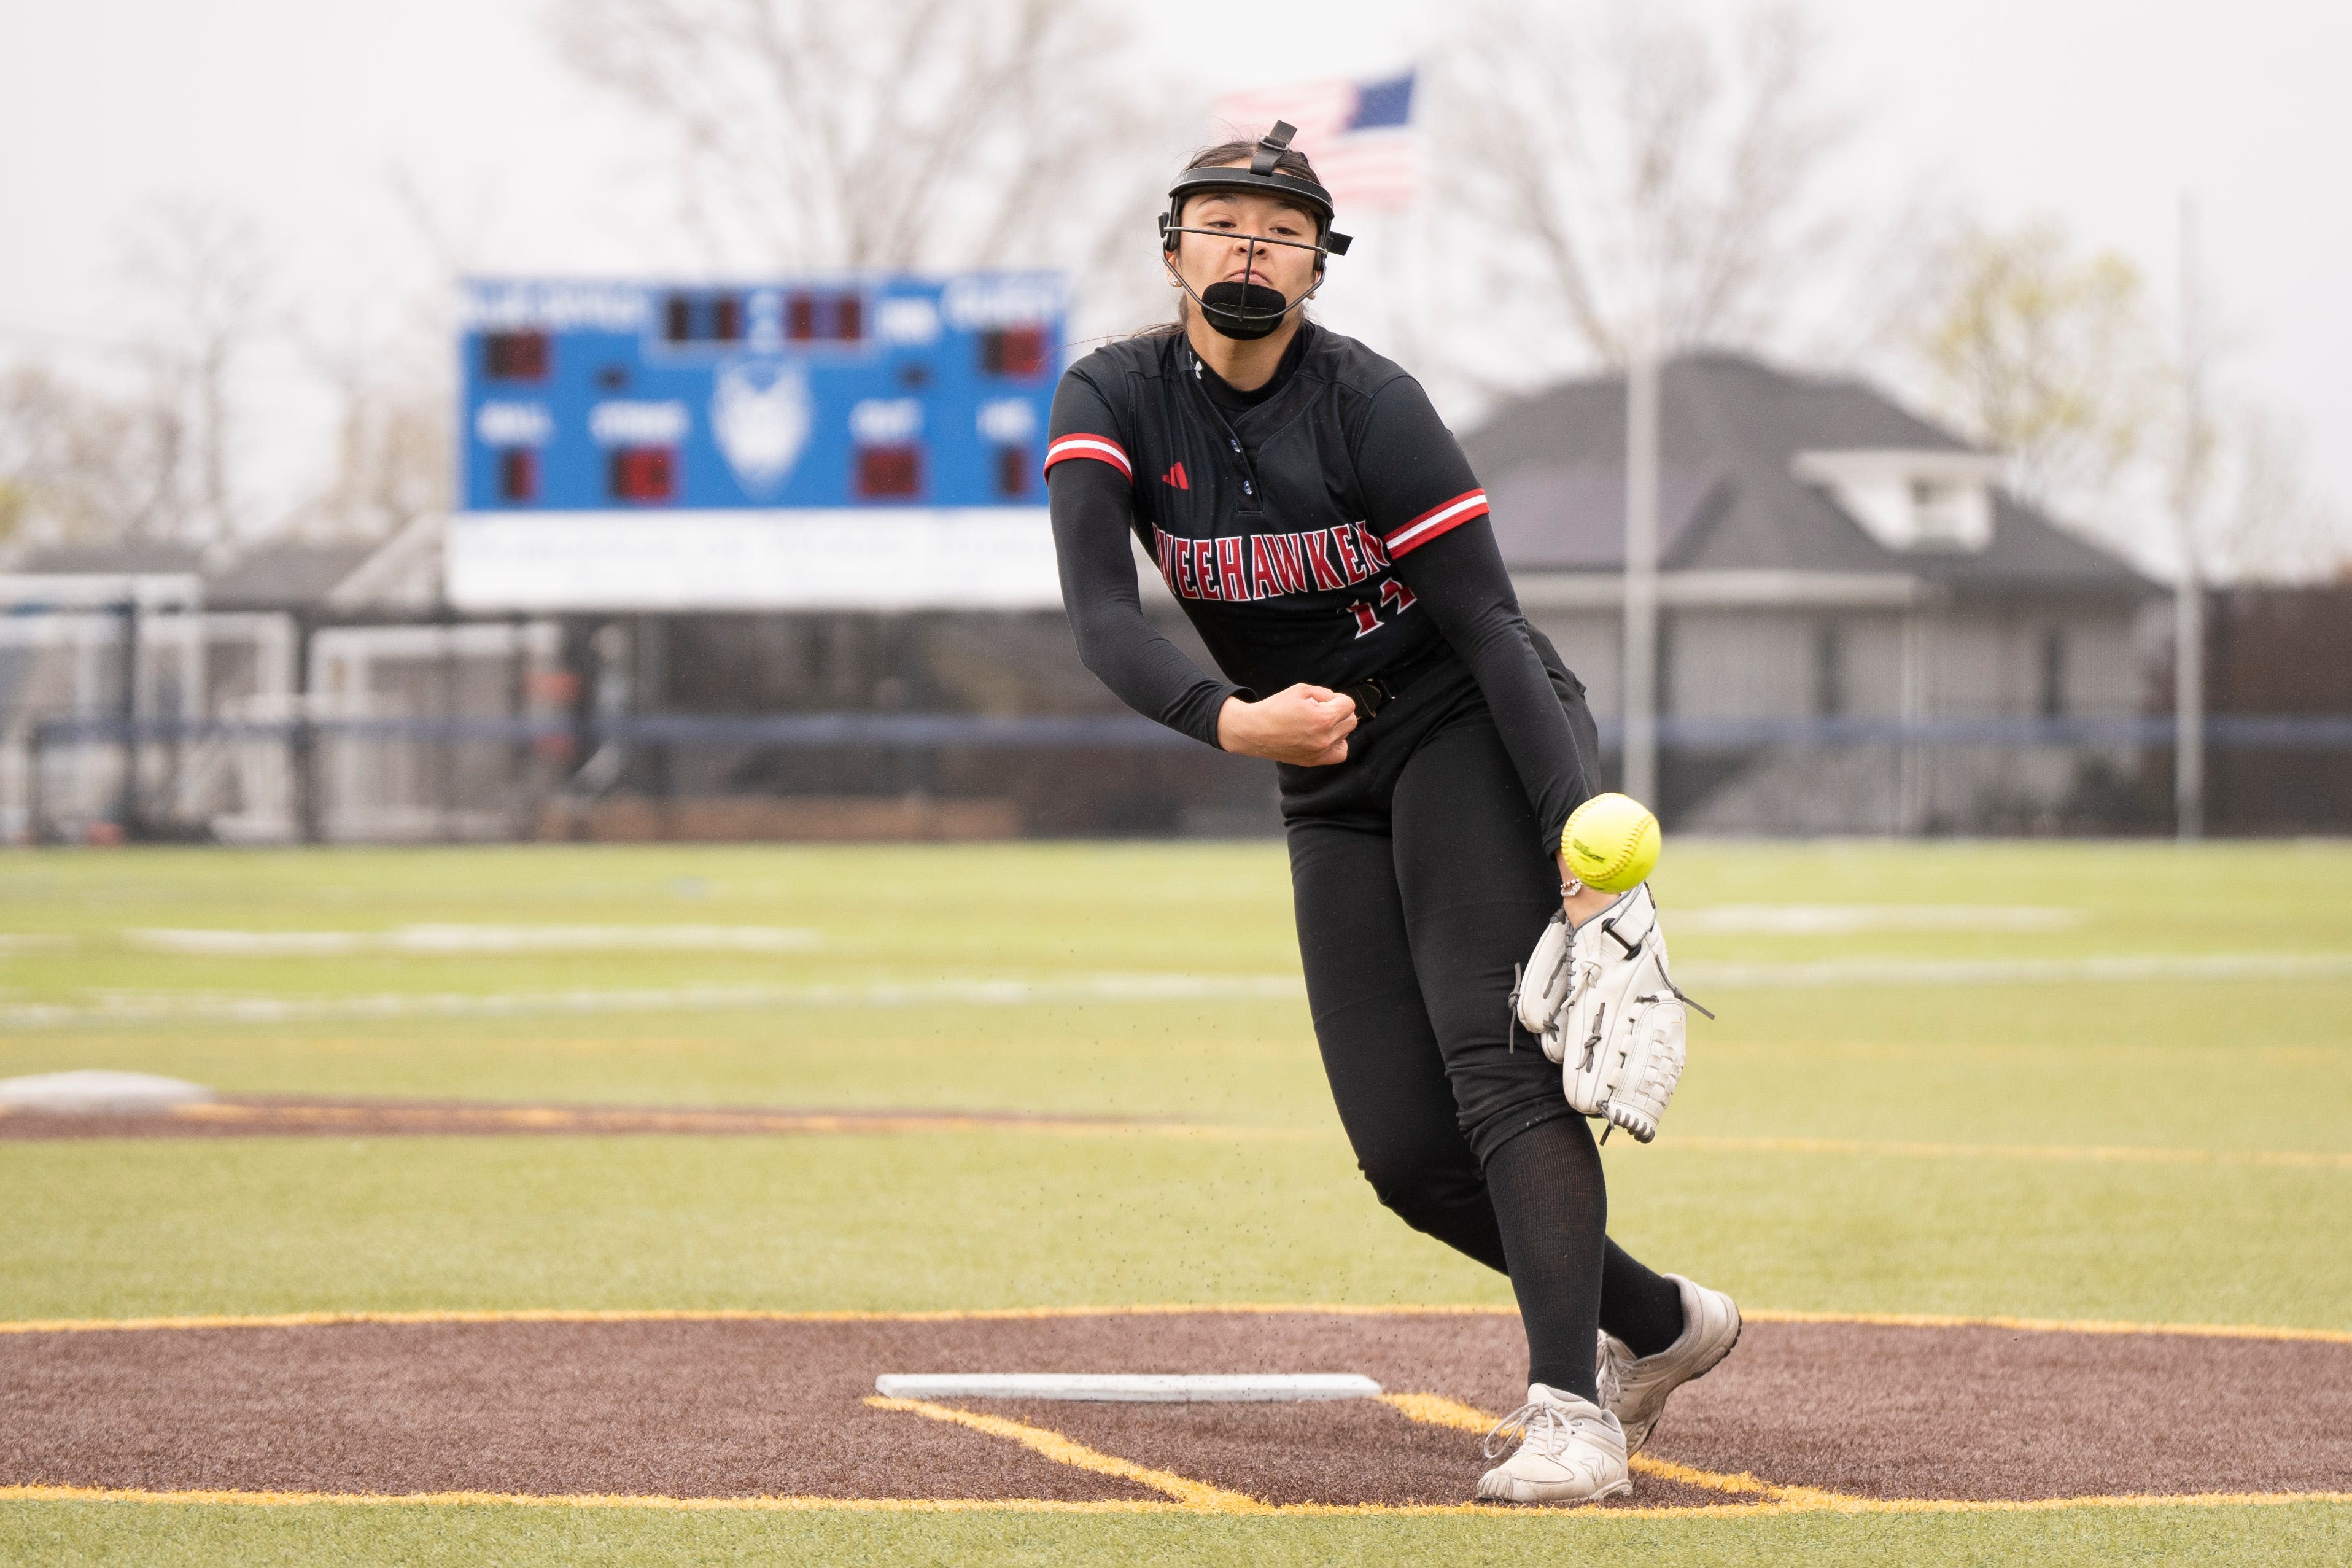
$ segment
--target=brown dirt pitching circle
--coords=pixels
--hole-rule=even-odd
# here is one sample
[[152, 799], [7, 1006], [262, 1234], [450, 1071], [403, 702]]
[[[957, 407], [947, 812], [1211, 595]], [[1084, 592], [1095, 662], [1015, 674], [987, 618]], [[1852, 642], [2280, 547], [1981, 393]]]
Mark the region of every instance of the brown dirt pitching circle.
[[[936, 1372], [1349, 1372], [1493, 1412], [1516, 1405], [1524, 1348], [1517, 1319], [1498, 1313], [1153, 1312], [1024, 1318], [351, 1323], [0, 1333], [0, 1486], [225, 1492], [612, 1494], [664, 1497], [1169, 1501], [1168, 1477], [1269, 1503], [1444, 1504], [1467, 1502], [1482, 1466], [1477, 1434], [1414, 1420], [1388, 1404], [1160, 1405], [953, 1401], [1161, 1476], [1160, 1484], [1087, 1468], [1003, 1435], [866, 1403], [878, 1373]], [[1632, 1504], [1652, 1507], [1769, 1501], [1769, 1487], [1817, 1487], [1859, 1499], [2041, 1500], [2125, 1494], [2301, 1493], [2352, 1490], [2352, 1343], [1760, 1321], [1720, 1369], [1676, 1394], [1648, 1453], [1717, 1480], [1640, 1474]], [[1746, 1472], [1765, 1487], [1727, 1490], [1720, 1479]]]

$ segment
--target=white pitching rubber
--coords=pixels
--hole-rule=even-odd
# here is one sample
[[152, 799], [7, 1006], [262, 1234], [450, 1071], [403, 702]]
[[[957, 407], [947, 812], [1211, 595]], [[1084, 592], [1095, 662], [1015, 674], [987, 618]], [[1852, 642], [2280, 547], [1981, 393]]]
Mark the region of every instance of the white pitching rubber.
[[966, 1397], [1104, 1402], [1171, 1403], [1315, 1401], [1375, 1397], [1383, 1391], [1376, 1381], [1356, 1374], [1201, 1374], [946, 1373], [942, 1374], [885, 1374], [876, 1379], [877, 1393], [887, 1397], [926, 1399]]

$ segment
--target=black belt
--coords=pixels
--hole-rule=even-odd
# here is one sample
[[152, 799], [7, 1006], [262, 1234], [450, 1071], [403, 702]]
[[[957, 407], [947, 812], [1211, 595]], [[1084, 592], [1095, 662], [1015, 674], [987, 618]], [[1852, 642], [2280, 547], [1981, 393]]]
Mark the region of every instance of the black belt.
[[1423, 653], [1393, 668], [1340, 689], [1340, 693], [1352, 699], [1357, 706], [1360, 721], [1367, 722], [1376, 718], [1381, 710], [1402, 696], [1407, 688], [1432, 668], [1450, 658], [1454, 651], [1449, 645], [1440, 638]]

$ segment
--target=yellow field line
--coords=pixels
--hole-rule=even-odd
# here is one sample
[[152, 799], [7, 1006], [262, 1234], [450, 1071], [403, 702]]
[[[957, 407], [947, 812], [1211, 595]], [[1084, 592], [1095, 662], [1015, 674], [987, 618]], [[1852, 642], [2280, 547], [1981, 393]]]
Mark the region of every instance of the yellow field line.
[[1800, 1153], [1934, 1159], [1991, 1159], [2074, 1163], [2227, 1165], [2326, 1170], [2352, 1170], [2352, 1152], [2294, 1151], [2222, 1151], [2139, 1146], [1997, 1144], [1866, 1141], [1826, 1138], [1780, 1138], [1693, 1135], [1670, 1137], [1659, 1147], [1707, 1152]]
[[[2102, 1508], [2269, 1506], [2293, 1502], [2352, 1503], [2352, 1492], [2295, 1493], [2215, 1493], [2170, 1498], [2158, 1494], [2126, 1494], [2039, 1500], [1872, 1499], [1813, 1487], [1769, 1483], [1751, 1475], [1712, 1472], [1643, 1454], [1629, 1461], [1635, 1472], [1759, 1501], [1740, 1504], [1672, 1505], [1580, 1510], [1593, 1516], [1660, 1518], [1726, 1513], [1741, 1516], [1805, 1512], [1872, 1513], [2042, 1511]], [[870, 1406], [911, 1412], [1020, 1443], [1051, 1460], [1149, 1485], [1179, 1499], [1187, 1512], [1345, 1515], [1373, 1514], [1497, 1515], [1496, 1504], [1273, 1504], [1103, 1454], [1052, 1430], [942, 1405], [874, 1396], [864, 1401]], [[1380, 1400], [1416, 1422], [1481, 1433], [1490, 1430], [1496, 1418], [1475, 1407], [1433, 1394], [1381, 1394]]]
[[1494, 1427], [1496, 1418], [1472, 1405], [1440, 1395], [1423, 1393], [1383, 1393], [1374, 1397], [1417, 1423], [1483, 1434]]
[[566, 1309], [344, 1310], [259, 1315], [202, 1315], [0, 1321], [0, 1334], [320, 1327], [352, 1324], [431, 1325], [436, 1324], [583, 1323], [740, 1321], [793, 1323], [878, 1322], [940, 1322], [1205, 1315], [1452, 1316], [1516, 1316], [1516, 1307], [1476, 1304], [1150, 1303], [1104, 1306], [1049, 1306], [918, 1310], [709, 1309]]
[[[1107, 1317], [1308, 1315], [1344, 1317], [1511, 1317], [1516, 1307], [1486, 1304], [1216, 1303], [1181, 1302], [899, 1310], [794, 1310], [751, 1309], [559, 1309], [348, 1310], [254, 1315], [220, 1314], [0, 1321], [0, 1335], [16, 1334], [327, 1327], [362, 1324], [401, 1325], [745, 1321], [798, 1323], [1011, 1321]], [[2263, 1325], [2195, 1324], [2098, 1320], [1743, 1309], [1748, 1321], [1940, 1329], [1992, 1328], [2015, 1331], [2232, 1339], [2352, 1344], [2352, 1331]]]
[[[2352, 1503], [2352, 1492], [2284, 1493], [2207, 1493], [2168, 1498], [2160, 1494], [2126, 1494], [2039, 1500], [1872, 1499], [1818, 1488], [1767, 1482], [1747, 1472], [1729, 1474], [1705, 1470], [1646, 1454], [1636, 1454], [1629, 1461], [1634, 1473], [1728, 1494], [1759, 1497], [1760, 1503], [1732, 1507], [1663, 1507], [1591, 1511], [1596, 1513], [1655, 1516], [1729, 1511], [1746, 1515], [1804, 1512], [1883, 1513], [1887, 1512], [2041, 1511], [2098, 1508], [2266, 1506], [2290, 1502]], [[1417, 1422], [1481, 1434], [1492, 1428], [1496, 1417], [1474, 1406], [1432, 1394], [1381, 1394], [1379, 1399]]]
[[1706, 1489], [1780, 1502], [1803, 1502], [1816, 1507], [1865, 1500], [1822, 1489], [1788, 1486], [1766, 1482], [1748, 1472], [1726, 1473], [1710, 1471], [1639, 1452], [1629, 1458], [1629, 1467], [1634, 1473]]
[[84, 1501], [257, 1507], [331, 1506], [494, 1506], [692, 1511], [901, 1511], [1189, 1512], [1177, 1502], [1145, 1500], [950, 1499], [860, 1499], [804, 1496], [759, 1496], [740, 1498], [683, 1498], [656, 1495], [604, 1494], [536, 1494], [460, 1491], [407, 1494], [215, 1490], [181, 1491], [36, 1485], [0, 1485], [0, 1501]]
[[1271, 1506], [1254, 1498], [1100, 1452], [1053, 1430], [1007, 1419], [919, 1400], [888, 1398], [868, 1395], [863, 1403], [876, 1408], [916, 1414], [930, 1420], [957, 1425], [1016, 1443], [1054, 1462], [1133, 1482], [1158, 1490], [1193, 1510], [1223, 1513], [1265, 1511]]
[[1828, 1512], [1853, 1514], [2046, 1512], [2099, 1509], [2215, 1508], [2352, 1503], [2352, 1492], [2150, 1494], [2123, 1494], [2021, 1500], [1869, 1499], [1818, 1491], [1812, 1488], [1776, 1488], [1774, 1500], [1751, 1506], [1686, 1510], [1756, 1514]]
[[[1705, 1470], [1637, 1453], [1629, 1462], [1634, 1472], [1732, 1495], [1753, 1496], [1773, 1500], [1840, 1501], [1863, 1500], [1815, 1489], [1785, 1488], [1765, 1482], [1747, 1473], [1727, 1474]], [[1464, 1403], [1431, 1394], [1384, 1394], [1375, 1397], [1415, 1422], [1484, 1435], [1492, 1430], [1499, 1417]]]
[[[530, 1494], [465, 1490], [404, 1494], [213, 1489], [180, 1491], [30, 1484], [0, 1485], [0, 1501], [89, 1501], [158, 1505], [266, 1507], [327, 1506], [496, 1506], [665, 1511], [1166, 1513], [1244, 1515], [1496, 1517], [1517, 1511], [1488, 1504], [1275, 1504], [1099, 1452], [1050, 1429], [926, 1402], [874, 1397], [864, 1402], [872, 1407], [910, 1413], [1015, 1442], [1047, 1459], [1160, 1490], [1171, 1500], [871, 1499], [795, 1496], [701, 1498], [620, 1494]], [[1636, 1473], [1759, 1500], [1734, 1504], [1664, 1505], [1578, 1510], [1591, 1520], [1775, 1516], [1796, 1513], [1876, 1514], [2068, 1511], [2098, 1509], [2217, 1508], [2352, 1504], [2352, 1492], [2115, 1494], [2032, 1500], [1875, 1499], [1705, 1470], [1640, 1454], [1631, 1463]], [[1413, 1421], [1484, 1433], [1494, 1417], [1465, 1404], [1433, 1394], [1392, 1394], [1381, 1399]]]
[[1551, 1519], [1570, 1514], [1593, 1521], [1717, 1517], [1751, 1518], [1799, 1513], [1942, 1513], [2063, 1511], [2091, 1509], [2217, 1508], [2352, 1504], [2352, 1492], [2137, 1494], [2037, 1500], [1843, 1500], [1834, 1504], [1807, 1497], [1746, 1504], [1672, 1505], [1546, 1510], [1492, 1504], [1258, 1504], [1245, 1510], [1150, 1500], [953, 1499], [861, 1499], [797, 1496], [696, 1498], [616, 1494], [534, 1494], [458, 1491], [402, 1494], [215, 1490], [180, 1491], [41, 1485], [0, 1485], [0, 1502], [99, 1502], [173, 1506], [297, 1507], [308, 1506], [394, 1507], [491, 1506], [660, 1511], [1200, 1514], [1334, 1517], [1477, 1517], [1495, 1519], [1538, 1511]]
[[2352, 1331], [2257, 1325], [2226, 1325], [2010, 1317], [1788, 1310], [1765, 1309], [1741, 1311], [1748, 1321], [1938, 1329], [1961, 1328], [1993, 1328], [2022, 1332], [2127, 1336], [2139, 1335], [2352, 1344]]
[[[1165, 1471], [1147, 1468], [1078, 1443], [1050, 1429], [927, 1402], [869, 1396], [863, 1402], [872, 1407], [913, 1413], [1017, 1442], [1053, 1461], [1137, 1482], [1164, 1492], [1195, 1510], [1232, 1514], [1284, 1511], [1348, 1511], [1378, 1505], [1276, 1505]], [[1747, 1475], [1728, 1476], [1637, 1456], [1633, 1467], [1643, 1472], [1734, 1495], [1759, 1497], [1768, 1502], [1818, 1510], [1865, 1500], [1816, 1489], [1772, 1486]], [[1380, 1394], [1380, 1401], [1416, 1422], [1483, 1434], [1491, 1430], [1498, 1418], [1465, 1404], [1433, 1394]], [[1492, 1511], [1492, 1505], [1467, 1504], [1448, 1506], [1468, 1511]]]

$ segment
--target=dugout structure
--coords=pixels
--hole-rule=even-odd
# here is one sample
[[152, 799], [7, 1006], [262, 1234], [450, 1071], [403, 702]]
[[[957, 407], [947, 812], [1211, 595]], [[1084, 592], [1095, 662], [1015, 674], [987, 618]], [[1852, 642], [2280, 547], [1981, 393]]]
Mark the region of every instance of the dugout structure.
[[200, 579], [186, 574], [0, 576], [0, 838], [184, 837], [199, 830], [226, 839], [289, 837], [293, 805], [291, 774], [282, 748], [259, 736], [210, 724], [213, 718], [265, 724], [290, 710], [296, 688], [296, 628], [285, 615], [205, 612]]
[[262, 843], [310, 839], [383, 841], [511, 838], [528, 833], [539, 804], [560, 782], [574, 745], [563, 714], [572, 689], [559, 669], [560, 627], [543, 619], [312, 626], [292, 612], [209, 609], [194, 574], [0, 575], [0, 841], [71, 843], [148, 839]]

